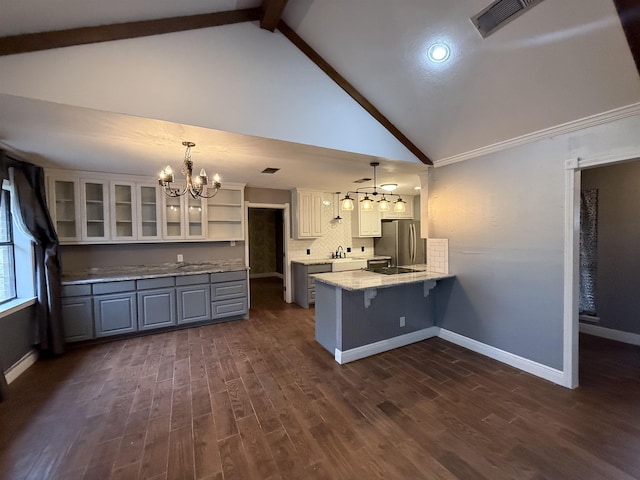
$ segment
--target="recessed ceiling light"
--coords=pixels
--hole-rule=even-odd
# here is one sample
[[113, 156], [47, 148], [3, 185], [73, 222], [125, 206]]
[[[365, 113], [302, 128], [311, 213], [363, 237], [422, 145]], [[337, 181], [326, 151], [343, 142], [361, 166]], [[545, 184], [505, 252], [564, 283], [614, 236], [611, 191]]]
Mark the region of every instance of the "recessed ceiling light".
[[379, 187], [382, 189], [386, 191], [392, 192], [393, 191], [398, 187], [398, 185], [394, 183], [389, 183], [391, 184], [383, 184]]
[[450, 49], [448, 45], [444, 43], [433, 43], [429, 48], [427, 52], [427, 56], [432, 62], [439, 63], [445, 62], [449, 58], [450, 54]]
[[421, 190], [421, 186], [417, 186], [413, 188], [415, 189], [413, 190]]

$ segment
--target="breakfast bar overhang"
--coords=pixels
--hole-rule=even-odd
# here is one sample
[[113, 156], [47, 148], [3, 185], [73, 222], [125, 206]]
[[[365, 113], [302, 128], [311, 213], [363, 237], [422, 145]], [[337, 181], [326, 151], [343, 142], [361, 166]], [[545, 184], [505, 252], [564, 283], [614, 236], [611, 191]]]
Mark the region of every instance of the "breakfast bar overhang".
[[386, 275], [363, 270], [318, 274], [314, 276], [316, 280], [315, 332], [316, 341], [332, 354], [338, 363], [343, 364], [426, 339], [437, 335], [434, 296], [430, 294], [440, 280], [454, 276], [428, 272], [422, 267], [411, 266], [412, 272], [393, 275]]

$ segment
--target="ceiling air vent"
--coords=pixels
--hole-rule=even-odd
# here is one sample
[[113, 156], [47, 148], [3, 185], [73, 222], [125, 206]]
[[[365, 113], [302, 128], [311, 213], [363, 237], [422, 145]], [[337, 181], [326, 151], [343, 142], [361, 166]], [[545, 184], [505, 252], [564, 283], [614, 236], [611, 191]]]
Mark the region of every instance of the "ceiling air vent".
[[372, 178], [366, 178], [366, 177], [354, 181], [353, 183], [364, 183], [372, 180], [370, 179]]
[[483, 38], [487, 37], [500, 28], [516, 18], [534, 6], [542, 2], [544, 0], [497, 0], [477, 15], [470, 19], [476, 27]]
[[267, 167], [260, 173], [269, 174], [275, 174], [278, 170], [279, 172], [279, 168]]

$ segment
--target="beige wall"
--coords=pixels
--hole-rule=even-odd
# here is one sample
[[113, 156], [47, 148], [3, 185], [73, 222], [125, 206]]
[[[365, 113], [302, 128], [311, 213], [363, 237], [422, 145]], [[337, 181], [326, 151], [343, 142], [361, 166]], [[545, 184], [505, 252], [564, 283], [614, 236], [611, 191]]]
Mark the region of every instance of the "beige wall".
[[65, 273], [84, 270], [93, 267], [108, 267], [128, 265], [146, 265], [177, 262], [177, 254], [183, 254], [185, 262], [199, 262], [219, 260], [244, 259], [244, 242], [236, 242], [236, 246], [231, 247], [229, 242], [198, 242], [196, 243], [173, 243], [139, 244], [87, 245], [67, 245], [61, 247], [62, 271]]
[[251, 203], [280, 204], [291, 203], [291, 192], [288, 190], [270, 189], [247, 187], [245, 189], [245, 200]]

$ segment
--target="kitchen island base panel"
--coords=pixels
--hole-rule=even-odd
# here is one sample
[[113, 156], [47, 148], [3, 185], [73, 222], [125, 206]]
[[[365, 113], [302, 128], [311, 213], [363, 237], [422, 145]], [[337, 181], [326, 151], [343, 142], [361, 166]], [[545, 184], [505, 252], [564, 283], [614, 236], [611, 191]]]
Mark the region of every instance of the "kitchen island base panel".
[[435, 308], [434, 297], [428, 294], [422, 282], [377, 289], [374, 296], [367, 290], [350, 291], [319, 281], [316, 285], [315, 331], [317, 341], [334, 356], [339, 352], [341, 357], [348, 351], [376, 344], [372, 351], [385, 344], [394, 349], [397, 342], [402, 343], [413, 338], [411, 334], [417, 331], [415, 341], [421, 341], [425, 330], [435, 326]]
[[385, 340], [343, 351], [335, 349], [334, 356], [335, 360], [340, 364], [344, 364], [381, 353], [439, 336], [440, 327], [433, 326], [427, 328]]

